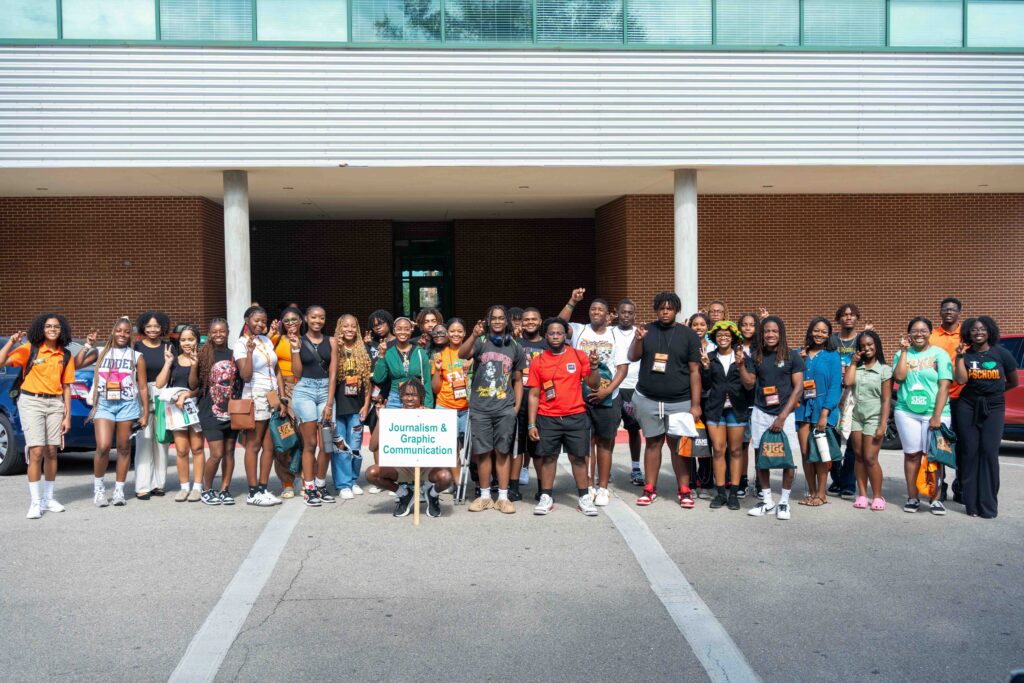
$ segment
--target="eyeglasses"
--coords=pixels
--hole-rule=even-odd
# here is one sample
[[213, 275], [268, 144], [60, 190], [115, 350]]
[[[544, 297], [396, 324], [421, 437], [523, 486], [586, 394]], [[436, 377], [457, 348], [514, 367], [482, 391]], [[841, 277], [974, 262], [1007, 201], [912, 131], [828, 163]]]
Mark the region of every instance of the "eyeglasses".
[[285, 324], [292, 324], [299, 323], [301, 319], [297, 318], [289, 318], [283, 320], [284, 325]]
[[437, 331], [439, 332], [434, 332], [433, 331], [432, 336], [437, 337], [446, 337], [448, 333], [441, 331]]
[[46, 324], [48, 325], [44, 325], [44, 330], [61, 330], [61, 326], [58, 324]]

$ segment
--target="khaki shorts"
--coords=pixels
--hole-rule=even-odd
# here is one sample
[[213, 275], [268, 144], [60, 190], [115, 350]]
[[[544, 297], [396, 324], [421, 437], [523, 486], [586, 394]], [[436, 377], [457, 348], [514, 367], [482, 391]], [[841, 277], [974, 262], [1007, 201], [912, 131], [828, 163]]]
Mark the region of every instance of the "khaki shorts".
[[26, 449], [34, 447], [51, 445], [60, 447], [61, 443], [61, 426], [64, 415], [64, 404], [62, 396], [46, 397], [31, 396], [22, 392], [18, 399], [18, 409], [20, 421], [24, 435]]

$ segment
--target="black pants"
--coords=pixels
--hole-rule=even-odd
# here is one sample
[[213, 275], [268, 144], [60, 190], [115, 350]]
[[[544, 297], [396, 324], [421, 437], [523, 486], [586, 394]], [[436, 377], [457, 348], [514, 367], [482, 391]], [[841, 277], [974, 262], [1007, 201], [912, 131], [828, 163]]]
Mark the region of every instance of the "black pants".
[[967, 513], [994, 518], [997, 514], [997, 496], [999, 488], [999, 469], [998, 454], [1005, 422], [1005, 404], [987, 406], [987, 416], [981, 416], [984, 411], [981, 402], [974, 404], [958, 400], [957, 410], [959, 430], [956, 454], [958, 463], [957, 478], [961, 486], [963, 500]]
[[[959, 440], [960, 436], [959, 421], [960, 423], [958, 406], [960, 402], [959, 399], [950, 398], [949, 401], [951, 422], [950, 427]], [[954, 475], [954, 479], [951, 486], [954, 494], [962, 495], [962, 482], [960, 476], [960, 472], [962, 468], [961, 455], [962, 448], [957, 448], [955, 454], [957, 467]]]

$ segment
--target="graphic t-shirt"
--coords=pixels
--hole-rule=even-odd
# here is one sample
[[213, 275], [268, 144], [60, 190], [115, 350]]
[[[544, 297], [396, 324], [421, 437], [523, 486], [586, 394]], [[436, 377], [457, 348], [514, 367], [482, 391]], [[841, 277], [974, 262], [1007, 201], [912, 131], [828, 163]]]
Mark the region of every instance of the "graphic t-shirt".
[[229, 421], [228, 403], [231, 397], [237, 374], [237, 367], [234, 361], [234, 353], [225, 347], [224, 349], [214, 349], [214, 360], [209, 371], [209, 375], [203, 383], [205, 388], [199, 402], [199, 411], [202, 416], [211, 416], [221, 421]]
[[[943, 380], [952, 380], [953, 370], [949, 355], [938, 346], [930, 346], [920, 353], [911, 348], [907, 351], [907, 376], [900, 385], [897, 395], [896, 410], [920, 414], [931, 414], [934, 410], [938, 393], [938, 381]], [[903, 350], [899, 349], [894, 357], [893, 368], [898, 366]], [[941, 413], [946, 416], [951, 415], [948, 399]]]
[[792, 374], [805, 372], [804, 362], [798, 350], [790, 350], [784, 360], [779, 363], [776, 352], [765, 356], [760, 364], [755, 364], [755, 359], [751, 356], [745, 356], [748, 370], [757, 376], [754, 391], [754, 405], [768, 415], [779, 415], [793, 393]]
[[562, 417], [579, 414], [586, 411], [583, 399], [582, 384], [591, 371], [590, 361], [585, 353], [572, 348], [564, 347], [563, 353], [557, 355], [548, 350], [533, 360], [529, 377], [528, 387], [537, 387], [539, 391], [538, 415], [553, 417]]
[[472, 393], [470, 408], [473, 412], [484, 414], [494, 414], [514, 409], [515, 401], [512, 378], [512, 373], [521, 371], [526, 365], [525, 351], [519, 343], [511, 343], [506, 346], [497, 346], [489, 339], [480, 338], [475, 341], [474, 354], [475, 369], [473, 374]]
[[[459, 358], [457, 349], [446, 347], [437, 353], [441, 359], [442, 365], [440, 371], [432, 363], [432, 374], [442, 373], [441, 387], [436, 398], [436, 404], [440, 407], [457, 410], [462, 410], [468, 408], [468, 399], [469, 393], [468, 378], [469, 370], [472, 364], [472, 360]], [[460, 397], [456, 399], [456, 391]]]
[[523, 348], [526, 359], [526, 366], [523, 370], [523, 383], [525, 387], [528, 378], [529, 370], [532, 361], [543, 353], [548, 347], [546, 340], [542, 338], [536, 341], [533, 341], [523, 338], [516, 340]]
[[835, 345], [835, 350], [839, 355], [843, 371], [852, 361], [852, 357], [856, 350], [856, 341], [857, 337], [856, 333], [852, 338], [843, 340], [837, 332], [831, 335], [831, 339]]
[[1004, 393], [1006, 389], [1006, 375], [1018, 367], [1012, 354], [1003, 346], [995, 346], [981, 353], [969, 348], [963, 357], [968, 376], [968, 381], [961, 392], [960, 399], [973, 404], [979, 398], [984, 397], [990, 405], [996, 406], [1005, 404]]
[[[625, 349], [628, 362], [628, 351], [636, 335], [636, 328], [632, 327], [628, 330], [624, 330], [620, 327], [613, 327], [612, 330], [617, 345]], [[635, 389], [639, 380], [640, 361], [630, 362], [627, 374], [619, 388], [628, 390]]]
[[[356, 360], [352, 351], [346, 349], [344, 343], [338, 345], [338, 358], [337, 377], [338, 385], [335, 393], [336, 415], [343, 416], [355, 414], [361, 410], [365, 402], [365, 383], [358, 376]], [[355, 394], [349, 393], [348, 386], [357, 387]], [[356, 342], [362, 344], [361, 340]]]
[[173, 344], [166, 342], [162, 342], [155, 348], [151, 348], [141, 341], [137, 341], [134, 346], [135, 350], [141, 354], [145, 361], [146, 369], [146, 379], [147, 383], [154, 383], [158, 375], [165, 365], [164, 354], [165, 347], [171, 348], [174, 357], [176, 358], [178, 353]]
[[[611, 327], [607, 327], [603, 333], [596, 332], [590, 324], [570, 323], [573, 331], [572, 338], [572, 347], [589, 356], [592, 350], [597, 352], [598, 359], [604, 370], [601, 385], [605, 386], [614, 375], [619, 365], [628, 365], [628, 346], [620, 343], [620, 338], [616, 337]], [[617, 387], [608, 397], [606, 404], [610, 405], [612, 400], [618, 395], [619, 391]], [[589, 394], [589, 387], [585, 393]]]
[[[273, 344], [269, 338], [260, 334], [256, 339], [256, 343], [252, 355], [252, 374], [250, 380], [243, 386], [243, 396], [251, 396], [254, 382], [260, 382], [264, 384], [269, 380], [273, 380], [278, 359]], [[246, 337], [241, 337], [235, 342], [234, 357], [235, 361], [247, 358]]]
[[138, 393], [138, 388], [136, 382], [138, 360], [143, 357], [140, 352], [127, 348], [117, 348], [111, 347], [96, 370], [94, 382], [98, 382], [98, 397], [103, 398], [108, 384], [113, 383], [120, 383], [120, 395], [122, 401], [134, 400]]

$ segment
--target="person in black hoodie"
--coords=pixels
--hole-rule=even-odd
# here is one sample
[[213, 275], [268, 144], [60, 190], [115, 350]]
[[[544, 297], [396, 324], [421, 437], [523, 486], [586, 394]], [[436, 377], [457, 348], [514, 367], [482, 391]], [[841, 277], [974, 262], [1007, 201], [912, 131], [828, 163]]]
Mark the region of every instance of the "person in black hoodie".
[[[701, 356], [702, 385], [707, 391], [704, 407], [705, 423], [713, 453], [713, 470], [717, 493], [710, 504], [710, 508], [719, 508], [725, 505], [734, 510], [739, 509], [738, 490], [742, 473], [743, 440], [752, 402], [751, 391], [743, 387], [738, 365], [743, 363], [743, 334], [734, 322], [721, 320], [712, 325], [709, 336], [717, 348]], [[728, 477], [727, 472], [727, 451], [728, 455]]]

